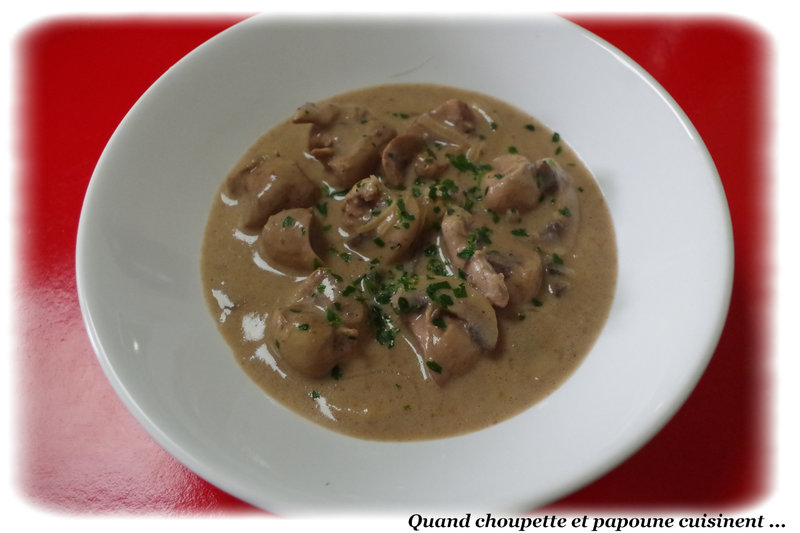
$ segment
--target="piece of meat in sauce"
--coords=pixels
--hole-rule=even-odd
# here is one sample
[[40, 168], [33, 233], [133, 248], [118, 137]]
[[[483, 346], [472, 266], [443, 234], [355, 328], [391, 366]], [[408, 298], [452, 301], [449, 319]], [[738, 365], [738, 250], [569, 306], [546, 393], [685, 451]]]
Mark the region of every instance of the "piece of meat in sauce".
[[492, 268], [494, 273], [502, 275], [508, 296], [508, 305], [514, 305], [531, 301], [538, 293], [542, 284], [544, 270], [541, 255], [537, 252], [523, 245], [519, 245], [502, 251], [498, 250], [489, 250], [485, 255], [486, 261]]
[[301, 283], [292, 298], [273, 312], [267, 320], [267, 337], [272, 341], [272, 348], [280, 360], [301, 374], [311, 378], [322, 378], [330, 374], [334, 367], [357, 355], [359, 346], [365, 330], [366, 311], [364, 305], [354, 299], [341, 296], [341, 284], [333, 274], [320, 267]]
[[374, 173], [380, 162], [382, 149], [397, 133], [392, 127], [374, 118], [366, 108], [354, 105], [329, 104], [322, 106], [312, 103], [307, 103], [297, 109], [292, 121], [297, 124], [311, 124], [308, 141], [309, 153], [324, 165], [329, 174], [330, 182], [337, 187], [349, 188], [358, 181]]
[[376, 212], [382, 210], [387, 204], [389, 197], [389, 192], [377, 176], [372, 175], [356, 183], [345, 196], [342, 204], [343, 226], [349, 231], [354, 231], [374, 218]]
[[539, 253], [521, 244], [507, 247], [507, 249], [487, 248], [490, 243], [486, 228], [474, 228], [472, 222], [472, 215], [464, 209], [454, 207], [451, 213], [445, 216], [441, 223], [441, 244], [445, 255], [454, 266], [465, 273], [467, 281], [489, 300], [496, 307], [501, 308], [528, 300], [538, 292], [541, 284], [543, 267]]
[[484, 177], [484, 185], [486, 189], [483, 200], [487, 208], [499, 213], [514, 210], [523, 213], [537, 206], [540, 201], [541, 192], [537, 182], [535, 167], [525, 156], [518, 154], [504, 154], [494, 159], [491, 163], [493, 170]]
[[399, 292], [394, 298], [394, 306], [411, 311], [405, 313], [406, 322], [415, 339], [430, 375], [439, 385], [444, 384], [454, 378], [470, 371], [481, 357], [491, 354], [496, 346], [499, 336], [496, 314], [491, 304], [483, 295], [459, 279], [444, 277], [431, 277], [423, 288]]
[[319, 266], [321, 261], [313, 248], [311, 240], [314, 221], [313, 213], [311, 208], [292, 208], [278, 212], [270, 217], [261, 232], [257, 244], [257, 251], [261, 257], [279, 271], [300, 274], [307, 274]]
[[484, 244], [479, 235], [472, 227], [472, 215], [464, 209], [456, 207], [441, 220], [441, 244], [445, 254], [452, 265], [466, 273], [467, 281], [475, 287], [496, 307], [506, 307], [509, 299], [508, 290], [505, 284], [503, 275], [495, 271], [493, 266], [489, 263], [482, 248]]
[[306, 175], [294, 161], [277, 158], [258, 160], [246, 167], [230, 174], [225, 183], [224, 193], [235, 201], [240, 212], [239, 227], [247, 232], [260, 229], [272, 215], [283, 209], [298, 207], [310, 207], [316, 202], [320, 194], [320, 189]]

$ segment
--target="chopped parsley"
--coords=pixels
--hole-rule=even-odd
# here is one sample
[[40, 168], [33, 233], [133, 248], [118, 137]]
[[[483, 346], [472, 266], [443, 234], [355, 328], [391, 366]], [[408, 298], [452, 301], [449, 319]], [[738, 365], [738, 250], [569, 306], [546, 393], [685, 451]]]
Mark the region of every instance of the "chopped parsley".
[[342, 197], [348, 193], [349, 189], [336, 190], [326, 184], [322, 184], [322, 193], [327, 197]]
[[343, 280], [342, 276], [339, 275], [334, 272], [329, 268], [324, 270], [326, 271], [325, 272], [333, 277], [336, 281], [341, 283]]
[[451, 195], [457, 193], [459, 189], [458, 187], [452, 179], [447, 178], [439, 181], [435, 184], [431, 186], [428, 192], [428, 197], [432, 200], [436, 200], [437, 196], [445, 200], [451, 200]]
[[469, 261], [475, 253], [476, 249], [474, 242], [467, 244], [469, 245], [457, 253], [457, 256], [467, 261]]
[[398, 215], [400, 222], [401, 226], [406, 229], [410, 227], [410, 222], [415, 220], [415, 216], [407, 211], [403, 198], [399, 198], [396, 203]]
[[[429, 298], [434, 302], [439, 302], [441, 297], [446, 295], [436, 295], [440, 291], [453, 289], [447, 280], [429, 284], [426, 288], [426, 293]], [[448, 296], [444, 303], [446, 303], [448, 299], [450, 304], [442, 305], [442, 307], [446, 307], [452, 304], [452, 300]]]
[[347, 285], [340, 293], [344, 296], [348, 296], [357, 291], [356, 287], [352, 285]]
[[331, 327], [336, 327], [342, 324], [342, 318], [331, 309], [327, 307], [325, 310], [326, 314], [326, 318]]
[[467, 292], [466, 287], [464, 283], [461, 283], [460, 285], [452, 289], [454, 295], [458, 298], [466, 298], [467, 296]]
[[443, 370], [441, 365], [435, 361], [431, 360], [427, 361], [426, 362], [426, 366], [431, 370], [434, 372], [441, 374], [442, 370]]
[[380, 305], [373, 304], [368, 307], [368, 317], [371, 325], [375, 333], [376, 340], [381, 344], [391, 348], [395, 345], [395, 337], [399, 329], [395, 327], [390, 318], [382, 309]]
[[475, 240], [480, 244], [493, 244], [489, 236], [492, 230], [485, 226], [481, 226], [474, 229], [472, 233], [475, 237]]
[[437, 317], [432, 320], [432, 324], [439, 328], [443, 330], [447, 327], [445, 322], [443, 318], [441, 317]]
[[407, 314], [417, 310], [421, 307], [417, 305], [411, 305], [405, 297], [399, 297], [397, 303], [397, 308], [396, 310], [398, 314]]
[[451, 273], [448, 271], [447, 264], [440, 259], [436, 257], [431, 257], [428, 261], [426, 265], [427, 270], [431, 273], [435, 275], [443, 276], [447, 276]]
[[491, 231], [487, 226], [482, 226], [477, 228], [476, 228], [467, 235], [467, 246], [456, 254], [457, 256], [467, 261], [471, 259], [477, 249], [478, 245], [492, 244], [489, 235]]
[[470, 161], [465, 154], [460, 154], [454, 155], [450, 154], [446, 154], [450, 162], [455, 168], [461, 172], [470, 172], [476, 175], [481, 174], [492, 169], [491, 165], [486, 164], [482, 165], [478, 165]]

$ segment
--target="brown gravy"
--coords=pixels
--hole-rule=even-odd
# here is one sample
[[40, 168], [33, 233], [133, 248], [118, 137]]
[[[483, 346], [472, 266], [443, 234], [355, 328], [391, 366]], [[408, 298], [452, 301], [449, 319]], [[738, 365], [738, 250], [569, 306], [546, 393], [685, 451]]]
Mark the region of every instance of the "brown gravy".
[[446, 437], [480, 429], [518, 414], [556, 389], [580, 364], [604, 325], [615, 290], [617, 266], [615, 236], [607, 206], [590, 172], [558, 134], [512, 106], [482, 94], [424, 83], [368, 87], [305, 106], [257, 140], [223, 181], [208, 218], [202, 257], [202, 274], [206, 299], [219, 328], [245, 372], [274, 399], [310, 420], [355, 437], [378, 440], [414, 440]]

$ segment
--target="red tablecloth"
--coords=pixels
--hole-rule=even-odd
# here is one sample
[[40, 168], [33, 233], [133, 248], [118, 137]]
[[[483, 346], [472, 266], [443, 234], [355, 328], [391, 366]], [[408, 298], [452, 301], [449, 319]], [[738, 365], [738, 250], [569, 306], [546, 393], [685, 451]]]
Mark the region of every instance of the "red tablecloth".
[[[123, 511], [180, 514], [260, 512], [202, 480], [159, 447], [123, 407], [100, 369], [82, 323], [75, 286], [74, 247], [82, 200], [97, 158], [122, 117], [154, 80], [191, 49], [245, 16], [206, 18], [53, 18], [28, 29], [20, 38], [17, 52], [21, 67], [15, 88], [21, 104], [14, 132], [19, 143], [18, 210], [14, 223], [19, 240], [15, 300], [17, 343], [17, 485], [26, 500], [43, 509], [83, 512]], [[767, 281], [770, 266], [764, 257], [771, 240], [766, 203], [772, 182], [765, 150], [769, 142], [769, 38], [741, 21], [719, 18], [608, 18], [569, 16], [574, 21], [614, 44], [650, 72], [683, 108], [703, 138], [719, 170], [730, 205], [735, 238], [735, 280], [729, 317], [710, 366], [686, 404], [659, 434], [630, 459], [591, 485], [551, 505], [549, 509], [668, 507], [696, 508], [702, 512], [753, 503], [766, 494], [769, 468], [765, 453], [770, 435], [767, 374], [768, 348]], [[692, 258], [686, 258], [685, 268], [692, 268]]]

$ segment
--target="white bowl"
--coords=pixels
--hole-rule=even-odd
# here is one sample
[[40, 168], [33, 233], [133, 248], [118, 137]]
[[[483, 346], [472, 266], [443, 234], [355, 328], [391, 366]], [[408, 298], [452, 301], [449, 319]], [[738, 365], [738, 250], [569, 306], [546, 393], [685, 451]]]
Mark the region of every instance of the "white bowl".
[[[194, 472], [234, 496], [278, 514], [470, 510], [524, 512], [567, 494], [614, 467], [652, 437], [681, 405], [706, 367], [725, 321], [732, 280], [732, 236], [726, 201], [715, 167], [695, 129], [673, 100], [647, 73], [607, 43], [561, 18], [372, 20], [367, 18], [315, 20], [256, 16], [220, 34], [185, 57], [151, 87], [126, 116], [105, 149], [88, 188], [77, 237], [77, 282], [85, 322], [102, 366], [123, 402], [160, 444]], [[480, 91], [512, 103], [559, 131], [595, 174], [607, 198], [615, 224], [619, 250], [618, 289], [606, 327], [585, 362], [561, 388], [526, 412], [488, 429], [457, 437], [423, 442], [389, 443], [353, 439], [314, 425], [271, 400], [240, 370], [206, 308], [201, 291], [199, 257], [205, 222], [217, 185], [246, 148], [262, 133], [301, 104], [359, 87], [392, 82], [431, 82]]]

